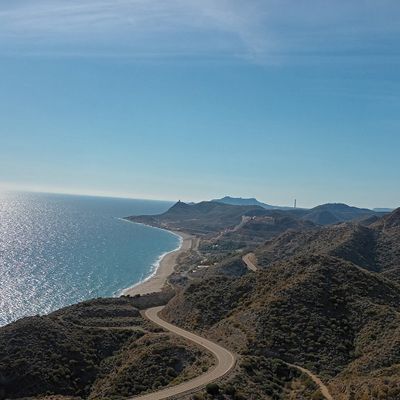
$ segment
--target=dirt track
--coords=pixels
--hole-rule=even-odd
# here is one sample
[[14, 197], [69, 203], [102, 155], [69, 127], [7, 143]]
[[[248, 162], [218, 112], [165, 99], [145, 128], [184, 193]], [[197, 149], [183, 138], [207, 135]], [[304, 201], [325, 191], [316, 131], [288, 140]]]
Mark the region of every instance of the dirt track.
[[256, 258], [254, 254], [255, 253], [248, 253], [242, 257], [243, 262], [244, 262], [249, 270], [256, 272], [258, 268], [257, 269], [256, 262]]
[[330, 393], [326, 385], [322, 382], [320, 378], [313, 373], [307, 369], [304, 368], [297, 365], [287, 363], [288, 366], [295, 368], [309, 376], [319, 388], [322, 394], [325, 398], [327, 400], [333, 400], [333, 398]]

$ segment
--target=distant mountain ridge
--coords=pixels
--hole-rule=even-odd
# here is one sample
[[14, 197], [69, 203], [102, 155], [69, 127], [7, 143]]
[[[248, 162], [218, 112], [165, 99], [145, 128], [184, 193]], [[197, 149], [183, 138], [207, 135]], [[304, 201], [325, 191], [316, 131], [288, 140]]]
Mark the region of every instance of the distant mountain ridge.
[[372, 209], [360, 208], [341, 203], [328, 203], [316, 206], [310, 209], [281, 206], [276, 206], [262, 202], [254, 198], [247, 198], [226, 196], [219, 199], [214, 199], [210, 201], [231, 205], [242, 206], [258, 206], [268, 210], [295, 211], [297, 216], [303, 216], [303, 219], [310, 221], [319, 225], [327, 225], [347, 221], [354, 219], [361, 219], [370, 217], [374, 215], [382, 216], [385, 213], [393, 212], [393, 209], [387, 208], [376, 208]]
[[373, 208], [372, 210], [375, 212], [391, 212], [395, 210], [396, 209], [390, 208]]
[[125, 219], [137, 222], [172, 230], [182, 230], [196, 234], [207, 234], [219, 232], [227, 229], [231, 230], [242, 222], [244, 218], [255, 218], [259, 220], [247, 226], [259, 231], [269, 227], [264, 224], [270, 225], [268, 218], [263, 222], [258, 218], [270, 217], [283, 223], [284, 219], [275, 219], [279, 217], [289, 217], [296, 220], [291, 222], [292, 226], [301, 226], [301, 221], [312, 223], [316, 225], [330, 225], [353, 220], [375, 222], [371, 217], [381, 217], [386, 213], [378, 213], [371, 210], [352, 207], [345, 204], [324, 204], [311, 209], [286, 208], [265, 208], [269, 205], [262, 206], [259, 204], [264, 204], [255, 199], [245, 199], [225, 197], [225, 201], [244, 203], [247, 204], [230, 204], [216, 200], [190, 204], [179, 201], [163, 214], [155, 215], [130, 216]]
[[240, 206], [258, 206], [270, 211], [273, 210], [288, 211], [293, 215], [318, 225], [328, 225], [357, 219], [359, 220], [374, 216], [374, 215], [381, 216], [388, 211], [385, 209], [381, 211], [376, 211], [368, 209], [351, 206], [341, 203], [328, 203], [320, 205], [310, 209], [288, 207], [274, 206], [259, 201], [255, 198], [241, 198], [226, 196], [224, 198], [211, 200], [211, 202]]
[[251, 206], [258, 206], [271, 210], [282, 210], [293, 209], [290, 207], [274, 206], [269, 204], [258, 201], [256, 198], [246, 198], [236, 197], [226, 196], [220, 199], [215, 199], [211, 200], [211, 202], [215, 202], [227, 204], [232, 205], [237, 205], [244, 206], [242, 205]]

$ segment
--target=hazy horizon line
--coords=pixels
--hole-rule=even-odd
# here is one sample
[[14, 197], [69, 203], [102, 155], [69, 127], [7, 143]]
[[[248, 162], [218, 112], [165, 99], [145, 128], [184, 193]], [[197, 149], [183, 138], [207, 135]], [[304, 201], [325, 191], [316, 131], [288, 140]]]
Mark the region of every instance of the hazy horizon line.
[[[89, 191], [85, 192], [69, 190], [59, 190], [26, 188], [15, 188], [3, 186], [0, 185], [0, 193], [5, 193], [9, 192], [14, 193], [27, 193], [48, 194], [73, 196], [92, 197], [96, 197], [131, 200], [154, 201], [159, 202], [174, 203], [181, 201], [187, 203], [197, 203], [205, 201], [211, 201], [215, 199], [219, 199], [225, 197], [248, 199], [255, 199], [260, 202], [267, 204], [273, 207], [279, 207], [296, 208], [292, 205], [278, 204], [271, 204], [269, 202], [251, 195], [245, 196], [244, 195], [236, 196], [226, 194], [218, 196], [217, 195], [209, 199], [186, 199], [182, 200], [178, 198], [170, 199], [162, 199], [149, 195], [140, 195], [121, 193], [113, 193], [97, 191]], [[320, 205], [329, 204], [345, 204], [349, 206], [368, 209], [372, 210], [377, 209], [389, 209], [394, 210], [400, 207], [400, 206], [378, 206], [368, 207], [356, 205], [343, 201], [333, 201], [317, 203], [311, 206], [300, 206], [297, 198], [297, 209], [311, 209]]]

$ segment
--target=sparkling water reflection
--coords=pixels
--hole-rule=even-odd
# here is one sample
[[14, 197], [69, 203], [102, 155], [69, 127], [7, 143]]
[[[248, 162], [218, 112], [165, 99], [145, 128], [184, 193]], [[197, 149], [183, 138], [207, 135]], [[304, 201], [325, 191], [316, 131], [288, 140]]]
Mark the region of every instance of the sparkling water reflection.
[[136, 214], [151, 214], [165, 211], [172, 204], [165, 202], [32, 193], [0, 193], [0, 326], [24, 316], [45, 313], [80, 300], [101, 296], [109, 296], [149, 275], [159, 255], [178, 247], [179, 241], [177, 237], [167, 232], [121, 221], [120, 217]]

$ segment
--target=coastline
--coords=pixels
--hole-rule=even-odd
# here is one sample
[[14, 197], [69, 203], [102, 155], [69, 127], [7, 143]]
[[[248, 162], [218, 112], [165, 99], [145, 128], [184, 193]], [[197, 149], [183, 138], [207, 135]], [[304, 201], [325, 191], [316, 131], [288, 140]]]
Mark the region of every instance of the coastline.
[[[193, 242], [194, 236], [186, 233], [164, 229], [162, 228], [154, 227], [150, 225], [142, 224], [157, 229], [161, 229], [173, 234], [181, 238], [179, 247], [171, 251], [161, 255], [155, 269], [150, 276], [128, 288], [121, 290], [120, 296], [127, 295], [132, 296], [139, 295], [143, 295], [156, 292], [160, 292], [164, 287], [169, 276], [175, 271], [175, 267], [177, 263], [177, 259], [179, 255], [193, 248]], [[126, 219], [125, 221], [132, 223], [137, 223]]]

